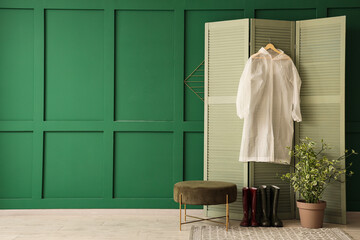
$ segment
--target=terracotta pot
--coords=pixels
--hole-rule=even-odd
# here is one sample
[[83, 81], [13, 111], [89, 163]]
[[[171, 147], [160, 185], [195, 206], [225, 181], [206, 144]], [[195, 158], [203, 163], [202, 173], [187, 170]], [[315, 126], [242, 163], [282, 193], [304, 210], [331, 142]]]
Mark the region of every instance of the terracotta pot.
[[303, 200], [298, 200], [297, 202], [297, 206], [299, 209], [300, 218], [301, 226], [305, 228], [321, 228], [323, 225], [324, 211], [326, 206], [326, 202], [325, 201], [321, 201], [318, 203], [307, 203]]

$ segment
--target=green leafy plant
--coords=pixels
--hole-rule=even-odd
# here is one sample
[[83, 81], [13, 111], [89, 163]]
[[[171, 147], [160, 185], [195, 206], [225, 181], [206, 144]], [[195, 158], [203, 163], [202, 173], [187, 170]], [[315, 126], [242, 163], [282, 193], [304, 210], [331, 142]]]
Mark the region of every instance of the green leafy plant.
[[306, 203], [318, 203], [326, 187], [333, 181], [341, 181], [342, 175], [348, 175], [350, 176], [354, 174], [352, 171], [347, 171], [347, 168], [351, 166], [351, 164], [346, 168], [341, 168], [341, 162], [346, 160], [345, 158], [358, 153], [353, 150], [350, 151], [346, 150], [344, 154], [336, 159], [330, 160], [326, 155], [326, 150], [332, 149], [321, 139], [321, 147], [317, 151], [316, 143], [310, 138], [306, 137], [305, 139], [301, 139], [299, 144], [295, 145], [294, 150], [289, 149], [289, 155], [296, 157], [299, 161], [295, 166], [294, 172], [288, 173], [281, 176], [281, 179], [289, 182], [295, 191], [300, 193]]

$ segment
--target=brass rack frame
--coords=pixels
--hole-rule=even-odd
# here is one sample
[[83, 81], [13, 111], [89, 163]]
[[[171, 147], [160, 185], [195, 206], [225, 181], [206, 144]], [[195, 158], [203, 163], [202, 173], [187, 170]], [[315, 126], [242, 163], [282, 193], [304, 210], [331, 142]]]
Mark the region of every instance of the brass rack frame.
[[[202, 66], [203, 68], [205, 61], [206, 60], [202, 61], [184, 81], [184, 84], [195, 94], [204, 102], [204, 96], [202, 96], [204, 93], [204, 80], [200, 80], [204, 78], [204, 69], [201, 69]], [[200, 78], [193, 81], [192, 80], [193, 77]], [[195, 83], [195, 86], [193, 86], [193, 83]]]

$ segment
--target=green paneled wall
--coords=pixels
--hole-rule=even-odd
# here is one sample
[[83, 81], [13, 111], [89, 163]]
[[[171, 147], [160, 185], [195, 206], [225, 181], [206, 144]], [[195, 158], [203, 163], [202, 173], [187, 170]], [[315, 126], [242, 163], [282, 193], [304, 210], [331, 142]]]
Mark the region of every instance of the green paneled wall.
[[32, 195], [32, 161], [33, 145], [32, 132], [0, 132], [0, 144], [1, 148], [0, 155], [0, 167], [1, 171], [0, 180], [0, 199], [6, 199], [10, 198], [19, 199], [30, 199]]
[[173, 166], [173, 138], [171, 132], [115, 132], [115, 166], [114, 173], [115, 177], [114, 194], [114, 198], [139, 198], [143, 199], [150, 198], [172, 198], [172, 184], [173, 174], [171, 170]]
[[[203, 102], [184, 86], [183, 80], [204, 58], [204, 22], [246, 18], [259, 18], [293, 20], [342, 15], [347, 15], [346, 116], [347, 145], [360, 150], [360, 114], [356, 111], [360, 96], [357, 92], [360, 88], [356, 70], [359, 63], [356, 57], [360, 49], [357, 42], [360, 37], [360, 3], [355, 0], [310, 1], [262, 0], [257, 1], [235, 0], [222, 1], [184, 0], [100, 0], [82, 1], [60, 0], [0, 0], [0, 208], [172, 208], [177, 206], [172, 199], [172, 187], [174, 183], [183, 180], [201, 179], [203, 175]], [[348, 210], [360, 210], [360, 194], [355, 191], [347, 191]], [[348, 190], [360, 182], [360, 159], [353, 159], [355, 175], [348, 181]]]
[[42, 198], [102, 198], [104, 195], [103, 191], [104, 179], [103, 152], [104, 144], [102, 132], [46, 132], [44, 139], [44, 162], [43, 191]]
[[50, 121], [99, 121], [103, 120], [104, 112], [104, 16], [103, 10], [45, 10], [45, 120]]
[[[267, 19], [286, 20], [290, 20], [294, 21], [299, 20], [312, 19], [316, 18], [317, 12], [315, 8], [310, 8], [308, 9], [256, 9], [255, 12], [255, 18]], [[273, 17], [276, 16], [276, 18]]]
[[202, 132], [187, 132], [186, 134], [185, 132], [184, 143], [184, 176], [184, 180], [203, 180], [203, 171], [200, 171], [203, 169], [203, 165], [204, 165], [203, 161], [198, 161], [198, 159], [203, 159], [203, 142], [204, 136]]
[[115, 24], [115, 51], [116, 76], [115, 79], [115, 113], [116, 120], [161, 121], [173, 121], [174, 85], [174, 21], [174, 11], [116, 11]]
[[33, 10], [17, 9], [0, 9], [0, 50], [1, 54], [0, 75], [0, 121], [29, 121], [33, 120], [34, 74], [34, 15]]

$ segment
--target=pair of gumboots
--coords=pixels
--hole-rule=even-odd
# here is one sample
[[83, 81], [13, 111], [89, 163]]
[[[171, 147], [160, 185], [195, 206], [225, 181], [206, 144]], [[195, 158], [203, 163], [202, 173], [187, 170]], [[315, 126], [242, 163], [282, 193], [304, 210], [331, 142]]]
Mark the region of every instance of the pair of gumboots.
[[[245, 187], [242, 189], [243, 199], [243, 219], [239, 226], [246, 227], [256, 227], [260, 226], [265, 227], [283, 227], [283, 223], [277, 216], [280, 188], [274, 185], [267, 187], [266, 185], [262, 185], [258, 188], [250, 187]], [[257, 219], [257, 205], [258, 197], [257, 195], [258, 191], [260, 196], [261, 210], [261, 217]], [[251, 217], [250, 214], [250, 208], [251, 210]]]

